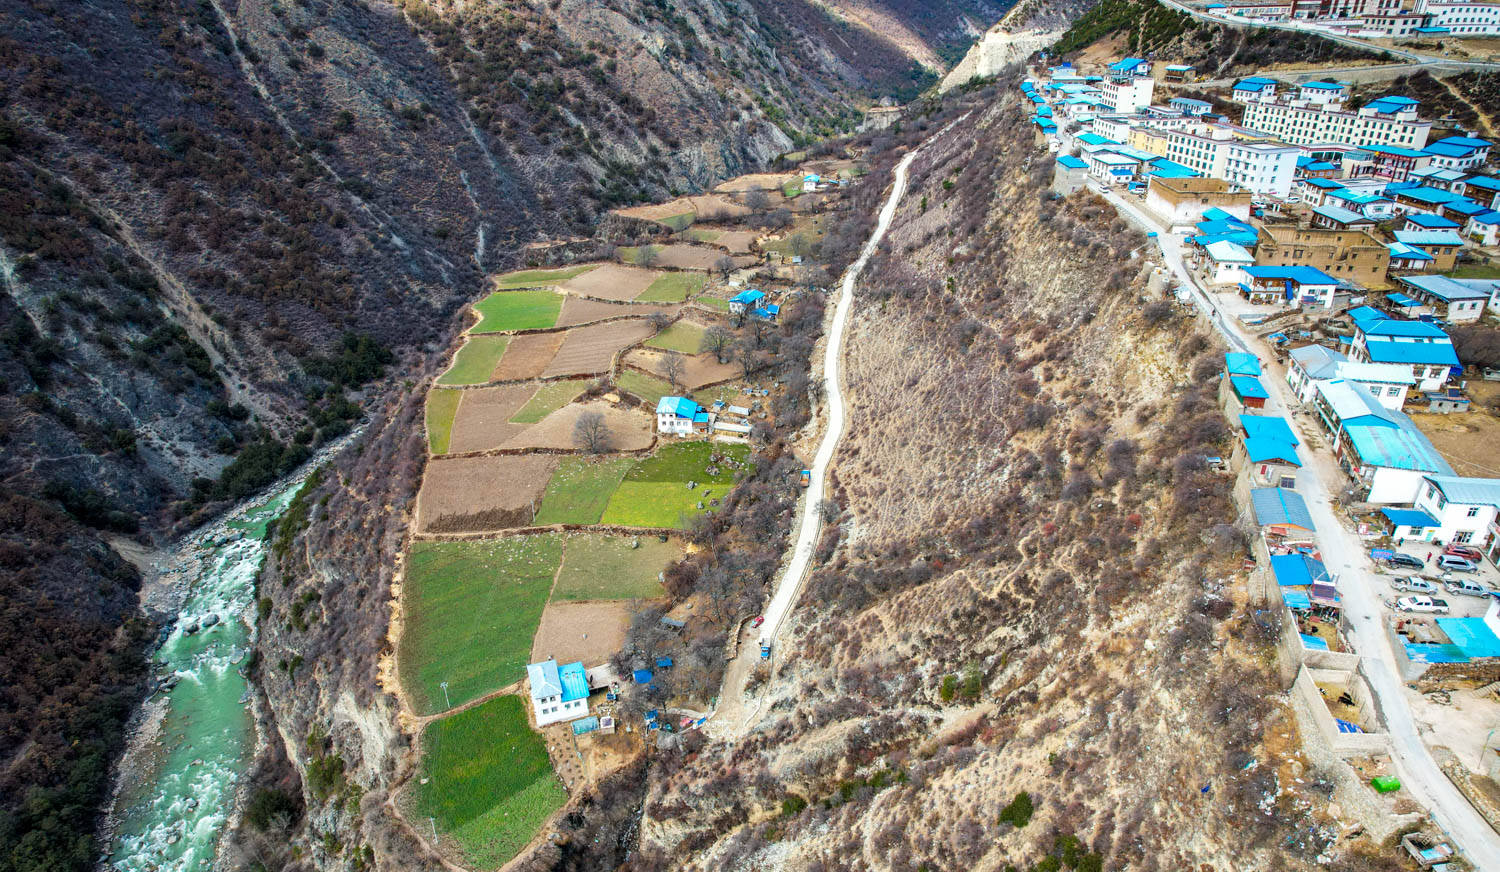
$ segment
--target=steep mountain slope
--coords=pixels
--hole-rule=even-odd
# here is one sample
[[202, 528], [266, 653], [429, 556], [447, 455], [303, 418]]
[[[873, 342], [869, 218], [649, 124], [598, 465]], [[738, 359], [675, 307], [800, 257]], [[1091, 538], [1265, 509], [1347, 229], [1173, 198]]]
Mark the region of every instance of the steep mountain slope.
[[[970, 112], [920, 154], [889, 242], [861, 289], [848, 360], [849, 429], [837, 461], [843, 545], [812, 578], [761, 687], [760, 718], [742, 739], [709, 742], [696, 735], [652, 761], [635, 869], [879, 869], [1314, 869], [1327, 851], [1335, 869], [1369, 868], [1358, 841], [1334, 845], [1323, 780], [1296, 757], [1294, 723], [1272, 699], [1270, 643], [1276, 628], [1243, 606], [1244, 535], [1235, 525], [1228, 480], [1205, 469], [1202, 456], [1224, 451], [1225, 423], [1212, 394], [1219, 357], [1208, 334], [1165, 303], [1143, 304], [1143, 237], [1087, 193], [1059, 202], [1046, 189], [1053, 161], [1037, 149], [1013, 89], [970, 95]], [[955, 105], [902, 126], [938, 128], [966, 107]]]
[[[372, 0], [0, 0], [0, 325], [0, 471], [16, 501], [3, 520], [9, 582], [54, 561], [53, 547], [76, 557], [76, 572], [56, 572], [45, 595], [58, 625], [85, 628], [14, 649], [3, 683], [20, 688], [73, 645], [81, 659], [138, 656], [138, 635], [115, 632], [139, 583], [133, 570], [99, 549], [105, 532], [155, 537], [271, 482], [361, 415], [361, 388], [390, 362], [451, 333], [458, 303], [476, 294], [485, 271], [519, 261], [526, 242], [577, 235], [607, 206], [694, 188], [762, 164], [801, 140], [851, 125], [863, 100], [910, 93], [932, 79], [904, 48], [807, 0], [437, 3]], [[65, 783], [68, 802], [89, 809], [103, 781], [65, 775], [85, 744], [65, 741], [55, 753], [5, 768], [1, 806], [16, 808], [30, 784]], [[71, 713], [65, 722], [17, 720], [0, 741], [0, 759], [20, 761], [37, 728], [75, 739], [115, 732], [128, 707], [111, 702]], [[32, 868], [64, 868], [93, 850], [74, 825], [43, 829], [0, 818], [0, 855], [23, 836], [32, 838]], [[881, 7], [924, 39], [965, 30], [959, 16], [988, 5], [952, 2], [928, 11], [890, 2]], [[105, 679], [83, 670], [58, 677], [60, 694], [84, 697]], [[139, 672], [121, 665], [107, 680], [130, 698]], [[20, 614], [37, 591], [16, 583], [5, 605]], [[32, 539], [38, 512], [47, 515], [48, 541]], [[81, 607], [95, 591], [108, 610]]]

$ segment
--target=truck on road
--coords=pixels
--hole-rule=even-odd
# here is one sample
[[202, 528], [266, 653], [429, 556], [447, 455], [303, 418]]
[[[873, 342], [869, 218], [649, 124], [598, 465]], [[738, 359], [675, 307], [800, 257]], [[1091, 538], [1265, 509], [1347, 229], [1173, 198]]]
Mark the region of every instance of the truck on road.
[[759, 640], [760, 652], [760, 659], [767, 660], [771, 657], [771, 641], [767, 638], [763, 637]]
[[1434, 614], [1448, 614], [1450, 610], [1447, 600], [1426, 596], [1412, 596], [1402, 598], [1397, 601], [1395, 606], [1398, 611]]

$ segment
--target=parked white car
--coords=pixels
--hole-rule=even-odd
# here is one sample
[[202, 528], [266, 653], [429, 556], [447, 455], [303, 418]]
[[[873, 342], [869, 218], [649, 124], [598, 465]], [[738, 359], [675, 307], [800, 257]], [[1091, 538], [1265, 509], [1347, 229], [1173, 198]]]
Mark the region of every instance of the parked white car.
[[1451, 611], [1448, 604], [1445, 600], [1426, 596], [1413, 596], [1399, 599], [1396, 604], [1397, 611], [1420, 613], [1437, 614], [1447, 614]]
[[1419, 594], [1437, 594], [1439, 590], [1438, 583], [1418, 576], [1403, 576], [1394, 578], [1391, 583], [1395, 590]]

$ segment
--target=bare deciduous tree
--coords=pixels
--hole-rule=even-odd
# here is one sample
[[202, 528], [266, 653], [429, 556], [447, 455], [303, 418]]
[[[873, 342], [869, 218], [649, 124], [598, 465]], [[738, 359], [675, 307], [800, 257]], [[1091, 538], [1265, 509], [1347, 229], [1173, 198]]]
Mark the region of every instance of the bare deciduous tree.
[[745, 205], [754, 212], [760, 212], [765, 210], [769, 205], [769, 197], [765, 191], [759, 185], [750, 187], [745, 196]]
[[685, 362], [682, 355], [675, 351], [667, 350], [662, 356], [662, 372], [669, 382], [674, 392], [679, 390], [681, 386], [681, 380], [685, 370]]
[[721, 274], [723, 278], [727, 279], [729, 275], [733, 270], [735, 265], [733, 259], [726, 254], [718, 257], [714, 262], [713, 269]]
[[726, 354], [733, 340], [733, 334], [722, 325], [714, 325], [705, 332], [700, 349], [701, 351], [714, 354], [716, 359], [720, 363], [724, 363]]
[[646, 244], [638, 247], [635, 260], [637, 265], [648, 268], [654, 266], [658, 261], [660, 254], [660, 247], [650, 244]]
[[610, 449], [611, 437], [602, 413], [595, 411], [586, 411], [581, 414], [575, 422], [573, 430], [573, 439], [576, 446], [589, 453], [596, 454], [605, 453]]

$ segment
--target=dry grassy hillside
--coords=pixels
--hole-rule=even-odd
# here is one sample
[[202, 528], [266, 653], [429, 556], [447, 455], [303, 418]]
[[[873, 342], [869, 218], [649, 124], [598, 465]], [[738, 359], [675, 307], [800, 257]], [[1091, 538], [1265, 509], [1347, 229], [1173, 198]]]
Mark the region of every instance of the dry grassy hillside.
[[1244, 551], [1225, 481], [1204, 469], [1201, 454], [1223, 452], [1224, 423], [1211, 394], [1217, 348], [1187, 319], [1142, 300], [1142, 237], [1088, 195], [1058, 202], [1046, 192], [1052, 160], [1034, 151], [1019, 107], [994, 89], [967, 97], [975, 112], [924, 150], [887, 245], [863, 283], [848, 355], [852, 417], [837, 464], [844, 542], [811, 581], [765, 685], [766, 711], [747, 737], [730, 744], [693, 737], [655, 763], [636, 868], [952, 870], [1026, 868], [1177, 870], [1313, 868], [1326, 851], [1334, 869], [1378, 869], [1326, 825], [1323, 780], [1295, 757], [1296, 728], [1276, 701], [1266, 628], [1245, 611], [1239, 564]]

